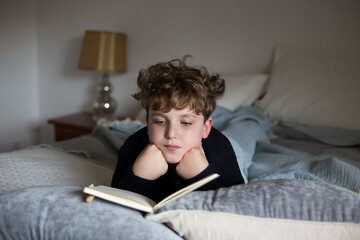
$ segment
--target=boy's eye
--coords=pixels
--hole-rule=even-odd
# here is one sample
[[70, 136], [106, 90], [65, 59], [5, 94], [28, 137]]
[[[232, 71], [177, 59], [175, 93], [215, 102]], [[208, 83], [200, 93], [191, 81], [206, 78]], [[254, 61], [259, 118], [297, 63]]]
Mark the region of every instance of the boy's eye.
[[193, 124], [190, 122], [181, 122], [181, 124], [185, 126], [189, 126]]
[[155, 120], [154, 123], [158, 125], [162, 125], [166, 123], [166, 121], [159, 120]]

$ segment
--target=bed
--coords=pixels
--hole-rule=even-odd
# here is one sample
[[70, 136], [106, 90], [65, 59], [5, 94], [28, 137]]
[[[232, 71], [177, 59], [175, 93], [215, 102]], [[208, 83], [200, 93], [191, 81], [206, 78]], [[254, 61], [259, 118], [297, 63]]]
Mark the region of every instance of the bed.
[[359, 59], [351, 56], [341, 56], [280, 45], [276, 47], [274, 60], [270, 74], [224, 74], [227, 84], [226, 94], [219, 102], [213, 114], [214, 126], [228, 137], [236, 154], [240, 170], [247, 183], [210, 191], [195, 191], [169, 204], [152, 214], [147, 214], [99, 199], [95, 198], [91, 204], [86, 203], [82, 188], [92, 183], [96, 185], [109, 185], [117, 159], [117, 151], [129, 135], [143, 127], [143, 112], [139, 112], [138, 119], [100, 123], [91, 134], [73, 139], [0, 154], [0, 239], [205, 239], [356, 239], [360, 237], [360, 80]]

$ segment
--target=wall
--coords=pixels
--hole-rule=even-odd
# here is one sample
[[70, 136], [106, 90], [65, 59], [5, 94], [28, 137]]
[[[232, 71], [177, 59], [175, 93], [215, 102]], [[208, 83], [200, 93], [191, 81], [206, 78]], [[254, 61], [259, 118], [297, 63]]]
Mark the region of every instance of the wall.
[[[38, 46], [38, 73], [36, 73], [36, 62], [28, 62], [28, 67], [34, 80], [38, 75], [38, 89], [27, 90], [31, 96], [39, 96], [38, 115], [31, 114], [27, 117], [21, 116], [21, 123], [25, 124], [38, 116], [39, 120], [37, 124], [39, 142], [48, 142], [53, 140], [53, 128], [46, 122], [48, 118], [84, 110], [91, 110], [91, 105], [96, 93], [96, 86], [100, 78], [100, 73], [77, 69], [77, 62], [80, 54], [82, 38], [85, 30], [106, 30], [126, 33], [128, 44], [128, 72], [123, 74], [111, 74], [111, 80], [114, 86], [114, 95], [118, 102], [118, 116], [135, 116], [139, 106], [129, 95], [136, 90], [136, 76], [140, 69], [157, 62], [168, 60], [188, 54], [193, 55], [192, 63], [204, 65], [215, 71], [223, 73], [246, 72], [267, 72], [269, 66], [274, 45], [278, 43], [282, 43], [348, 53], [360, 53], [360, 1], [354, 0], [242, 0], [186, 0], [180, 1], [158, 0], [104, 0], [81, 0], [71, 1], [39, 0], [30, 2], [30, 13], [36, 14], [37, 22], [32, 18], [36, 16], [23, 17], [20, 13], [5, 17], [5, 23], [19, 18], [28, 25], [37, 26], [37, 35], [29, 34], [28, 39], [37, 39], [36, 43], [21, 45], [30, 53], [36, 54], [36, 46]], [[15, 48], [23, 43], [19, 40], [1, 44], [0, 49]], [[18, 73], [8, 70], [5, 75], [15, 77]], [[23, 97], [24, 93], [13, 93], [16, 98]], [[0, 137], [0, 147], [6, 140], [5, 136]], [[21, 77], [28, 76], [26, 70], [21, 70]], [[10, 122], [10, 127], [17, 128], [18, 124]], [[5, 59], [0, 55], [2, 70]], [[7, 100], [1, 93], [0, 102]], [[7, 108], [1, 105], [2, 112]], [[27, 111], [36, 112], [35, 108]], [[11, 119], [18, 117], [15, 113]], [[11, 27], [2, 23], [7, 28]]]
[[0, 1], [0, 100], [0, 152], [14, 149], [23, 148], [32, 143], [38, 142], [39, 105], [38, 100], [38, 77], [37, 73], [38, 69], [37, 58], [37, 14], [36, 9], [37, 5], [35, 0], [27, 1]]

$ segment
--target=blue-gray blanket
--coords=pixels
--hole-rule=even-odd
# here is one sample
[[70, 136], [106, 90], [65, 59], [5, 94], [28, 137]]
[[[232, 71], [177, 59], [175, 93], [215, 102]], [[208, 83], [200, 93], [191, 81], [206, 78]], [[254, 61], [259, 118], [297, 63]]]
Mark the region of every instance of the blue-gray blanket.
[[[328, 182], [354, 191], [360, 189], [360, 131], [356, 131], [319, 127], [295, 126], [283, 126], [274, 123], [255, 107], [246, 107], [233, 112], [218, 106], [212, 114], [214, 120], [213, 126], [225, 134], [230, 140], [237, 156], [239, 167], [246, 182], [251, 182], [268, 179], [302, 179]], [[108, 127], [98, 126], [91, 135], [80, 138], [53, 144], [53, 146], [80, 154], [111, 168], [115, 167], [117, 159], [117, 151], [129, 135], [144, 126], [136, 122], [119, 122]], [[81, 149], [75, 150], [70, 148]]]
[[261, 112], [255, 108], [251, 107], [245, 107], [236, 112], [230, 112], [225, 109], [218, 108], [213, 115], [215, 126], [223, 132], [231, 141], [238, 158], [239, 165], [247, 178], [248, 182], [269, 179], [301, 179], [323, 181], [349, 189], [354, 191], [360, 189], [360, 132], [341, 129], [318, 127], [294, 126], [281, 126], [273, 123]]

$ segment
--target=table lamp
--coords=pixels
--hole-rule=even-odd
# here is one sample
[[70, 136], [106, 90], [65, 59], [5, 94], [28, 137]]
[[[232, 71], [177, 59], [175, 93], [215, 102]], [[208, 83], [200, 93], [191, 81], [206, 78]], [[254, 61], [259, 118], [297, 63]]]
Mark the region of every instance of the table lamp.
[[99, 86], [99, 95], [96, 99], [93, 106], [94, 108], [94, 120], [101, 120], [99, 119], [111, 120], [116, 119], [114, 115], [117, 104], [115, 99], [111, 95], [113, 89], [109, 76], [109, 72], [126, 72], [126, 35], [121, 33], [117, 33], [102, 31], [86, 31], [83, 41], [81, 54], [78, 67], [81, 69], [93, 70], [102, 72], [102, 79]]

